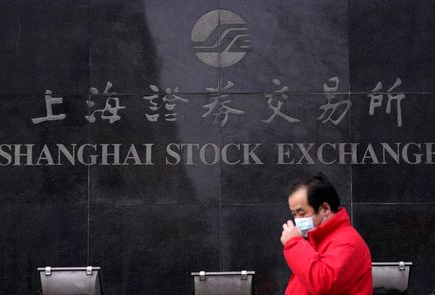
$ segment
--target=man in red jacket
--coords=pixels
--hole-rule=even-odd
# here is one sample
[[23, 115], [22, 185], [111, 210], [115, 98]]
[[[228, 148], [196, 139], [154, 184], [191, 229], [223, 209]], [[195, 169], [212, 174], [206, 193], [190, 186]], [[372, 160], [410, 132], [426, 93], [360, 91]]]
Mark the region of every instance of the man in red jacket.
[[283, 226], [281, 241], [284, 246], [284, 255], [292, 274], [286, 290], [285, 295], [318, 295], [322, 294], [337, 295], [373, 295], [373, 288], [371, 266], [371, 254], [365, 242], [355, 229], [351, 225], [346, 209], [341, 207], [339, 198], [335, 189], [323, 176], [316, 176], [306, 181], [297, 183], [292, 188], [289, 195], [289, 206], [296, 224], [289, 220]]

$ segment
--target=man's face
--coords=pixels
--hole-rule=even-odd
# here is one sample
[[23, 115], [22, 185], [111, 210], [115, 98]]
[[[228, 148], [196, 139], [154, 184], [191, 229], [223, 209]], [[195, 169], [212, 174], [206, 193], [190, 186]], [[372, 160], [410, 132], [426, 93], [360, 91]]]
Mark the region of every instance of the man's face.
[[314, 208], [308, 204], [307, 191], [306, 187], [302, 187], [296, 191], [291, 195], [290, 195], [288, 200], [290, 211], [294, 218], [313, 217], [313, 223], [315, 227], [319, 226], [323, 221], [324, 217], [321, 213], [321, 209], [316, 215]]

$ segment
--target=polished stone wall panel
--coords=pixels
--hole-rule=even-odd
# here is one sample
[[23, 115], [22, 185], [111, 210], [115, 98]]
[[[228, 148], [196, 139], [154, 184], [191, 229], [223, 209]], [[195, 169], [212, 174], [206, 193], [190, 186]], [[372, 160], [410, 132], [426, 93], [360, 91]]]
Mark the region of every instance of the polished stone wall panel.
[[[2, 104], [0, 115], [4, 121], [0, 134], [2, 141], [2, 150], [7, 155], [2, 155], [0, 175], [6, 185], [0, 187], [1, 195], [0, 199], [3, 204], [29, 203], [38, 204], [44, 203], [49, 204], [86, 204], [88, 197], [88, 168], [79, 164], [76, 157], [73, 164], [63, 156], [59, 156], [58, 144], [62, 145], [73, 154], [77, 153], [77, 149], [74, 145], [79, 146], [88, 142], [88, 124], [84, 117], [87, 112], [84, 96], [62, 96], [62, 103], [52, 105], [52, 111], [54, 115], [65, 115], [66, 118], [52, 121], [43, 119], [36, 124], [32, 120], [47, 117], [45, 92], [28, 95], [2, 95], [0, 99]], [[52, 98], [60, 97], [58, 93], [52, 92]], [[29, 154], [26, 145], [33, 145]], [[16, 157], [17, 150], [22, 156]], [[44, 144], [48, 153], [44, 152]], [[26, 155], [30, 155], [30, 161]]]
[[435, 259], [430, 254], [434, 246], [435, 241], [433, 236], [434, 226], [434, 216], [433, 212], [435, 208], [433, 204], [411, 204], [358, 204], [354, 205], [354, 225], [366, 241], [371, 251], [373, 261], [380, 262], [390, 261], [395, 262], [401, 261], [412, 262], [413, 266], [411, 268], [408, 294], [430, 294], [435, 287], [434, 283], [434, 274], [431, 269]]
[[[285, 200], [292, 183], [321, 171], [330, 177], [332, 182], [342, 189], [340, 191], [343, 202], [350, 202], [351, 194], [349, 186], [350, 181], [350, 168], [345, 165], [328, 165], [319, 161], [317, 154], [318, 147], [325, 142], [348, 142], [350, 135], [348, 129], [350, 122], [350, 115], [346, 115], [336, 126], [330, 121], [318, 120], [323, 111], [319, 108], [326, 103], [325, 95], [288, 95], [286, 99], [274, 97], [273, 106], [278, 101], [283, 102], [278, 115], [274, 116], [274, 112], [267, 103], [268, 99], [265, 95], [255, 95], [249, 94], [241, 95], [231, 94], [232, 107], [246, 112], [239, 116], [233, 115], [222, 129], [221, 142], [223, 146], [228, 145], [228, 163], [238, 163], [234, 165], [222, 164], [221, 169], [221, 189], [222, 201], [226, 204], [234, 204], [281, 203]], [[326, 149], [322, 152], [325, 162], [338, 158], [338, 154]], [[249, 152], [253, 151], [254, 156], [246, 156], [245, 149]], [[288, 116], [300, 121], [288, 122]], [[347, 100], [347, 95], [341, 95], [340, 100]], [[234, 144], [240, 145], [235, 148]]]
[[347, 22], [348, 6], [347, 1], [340, 0], [336, 1], [263, 1], [259, 0], [251, 1], [225, 1], [220, 1], [220, 9], [227, 9], [239, 14], [246, 22], [249, 32], [251, 42], [250, 49], [242, 60], [233, 66], [220, 68], [220, 76], [226, 79], [232, 79], [235, 85], [230, 91], [246, 93], [247, 92], [270, 92], [275, 89], [271, 79], [278, 79], [286, 82], [289, 88], [289, 92], [323, 92], [322, 86], [329, 78], [337, 76], [341, 77], [341, 91], [349, 91], [348, 40]]
[[2, 294], [21, 294], [26, 295], [35, 294], [40, 288], [39, 275], [36, 271], [37, 267], [74, 265], [86, 265], [88, 249], [87, 244], [87, 206], [78, 205], [50, 204], [15, 204], [1, 207], [1, 217], [0, 228], [1, 236], [0, 245], [2, 261], [1, 265], [3, 273], [0, 288]]
[[[370, 159], [368, 154], [364, 165], [358, 164], [352, 166], [353, 184], [353, 201], [361, 203], [368, 202], [392, 202], [433, 202], [433, 192], [435, 188], [432, 182], [426, 180], [435, 176], [433, 168], [433, 145], [434, 135], [433, 131], [435, 103], [434, 94], [407, 93], [401, 102], [401, 111], [398, 112], [396, 101], [392, 102], [391, 114], [386, 113], [386, 106], [388, 99], [388, 94], [383, 94], [384, 98], [382, 106], [375, 108], [374, 114], [370, 116], [370, 98], [365, 95], [352, 95], [352, 101], [355, 108], [352, 114], [352, 142], [358, 142], [361, 146], [359, 154], [360, 164], [368, 147], [372, 145], [377, 159]], [[385, 151], [385, 157], [381, 143], [387, 143], [396, 154], [398, 151], [398, 162]], [[399, 113], [401, 113], [402, 126], [398, 126]]]
[[283, 292], [290, 275], [287, 267], [285, 261], [282, 256], [282, 246], [279, 239], [282, 231], [282, 224], [286, 222], [291, 216], [284, 203], [272, 205], [231, 205], [222, 207], [222, 257], [222, 268], [229, 270], [256, 270], [254, 278], [255, 286], [255, 294], [275, 294]]
[[[159, 204], [218, 204], [220, 187], [219, 174], [219, 164], [208, 165], [214, 157], [212, 145], [219, 148], [219, 126], [213, 123], [213, 116], [206, 118], [201, 117], [206, 111], [202, 106], [209, 103], [209, 97], [201, 95], [178, 93], [184, 100], [177, 102], [173, 111], [168, 111], [163, 107], [157, 111], [150, 110], [151, 103], [142, 97], [150, 97], [154, 93], [147, 93], [142, 95], [129, 95], [119, 96], [119, 104], [126, 108], [119, 111], [119, 120], [110, 124], [110, 120], [102, 120], [99, 113], [95, 114], [96, 121], [91, 123], [90, 130], [91, 143], [115, 143], [120, 145], [120, 165], [94, 166], [90, 167], [92, 202]], [[133, 144], [141, 162], [139, 166], [133, 159], [125, 160]], [[95, 109], [102, 108], [107, 97], [96, 95], [91, 98], [95, 103]], [[205, 148], [207, 158], [202, 160], [200, 150], [208, 144], [211, 148]], [[159, 95], [155, 103], [163, 104], [163, 94]], [[108, 156], [108, 164], [114, 164], [113, 156]], [[112, 144], [108, 149], [110, 154], [115, 151]], [[158, 115], [154, 121], [147, 119], [151, 116]], [[148, 150], [144, 145], [153, 145]], [[156, 183], [160, 184], [157, 188]]]
[[147, 206], [138, 205], [132, 206], [125, 206], [99, 205], [91, 207], [91, 262], [95, 265], [100, 265], [104, 267], [105, 284], [107, 283], [105, 294], [166, 294], [177, 288], [187, 293], [192, 289], [190, 272], [205, 270], [210, 271], [220, 269], [220, 249], [219, 207], [215, 206], [171, 205]]
[[200, 59], [196, 57], [192, 44], [191, 34], [197, 20], [204, 14], [218, 8], [219, 0], [203, 1], [205, 0], [190, 0], [185, 2], [159, 1], [145, 1], [146, 19], [151, 39], [157, 52], [157, 56], [159, 76], [159, 81], [162, 87], [167, 87], [172, 88], [179, 87], [181, 92], [190, 93], [205, 93], [207, 88], [212, 87], [216, 87], [220, 76], [219, 73], [220, 69], [204, 64]]
[[90, 27], [91, 33], [91, 51], [90, 62], [91, 78], [90, 83], [91, 87], [96, 87], [102, 94], [107, 82], [111, 82], [114, 85], [112, 91], [119, 93], [136, 93], [146, 88], [150, 84], [155, 84], [158, 80], [158, 71], [156, 63], [156, 53], [146, 22], [144, 5], [143, 1], [134, 1], [127, 4], [120, 1], [106, 1], [92, 0], [90, 9], [91, 19]]
[[0, 79], [0, 93], [33, 93], [48, 88], [61, 93], [76, 94], [82, 93], [87, 90], [89, 82], [89, 49], [90, 45], [89, 28], [89, 7], [88, 0], [72, 1], [2, 1], [0, 8], [2, 15], [0, 26], [0, 34], [4, 40], [0, 46], [0, 63], [2, 67]]
[[201, 63], [196, 57], [191, 47], [190, 34], [197, 18], [218, 5], [212, 1], [192, 1], [180, 3], [175, 7], [166, 1], [137, 1], [126, 3], [118, 1], [106, 1], [92, 0], [91, 12], [92, 42], [92, 57], [91, 71], [92, 75], [91, 86], [110, 81], [118, 87], [118, 92], [125, 93], [139, 93], [149, 91], [149, 85], [158, 85], [164, 89], [179, 87], [181, 92], [205, 92], [205, 87], [214, 87], [218, 80], [218, 68], [211, 68]]
[[389, 0], [385, 1], [381, 0], [369, 1], [358, 0], [349, 2], [349, 51], [351, 83], [351, 89], [355, 92], [370, 92], [375, 86], [374, 81], [387, 80], [394, 80], [399, 77], [407, 83], [402, 86], [403, 91], [419, 92], [424, 91], [434, 91], [434, 70], [435, 54], [433, 48], [435, 44], [435, 37], [433, 33], [434, 21], [432, 16], [435, 11], [435, 4], [429, 0], [409, 1], [405, 0], [393, 1]]

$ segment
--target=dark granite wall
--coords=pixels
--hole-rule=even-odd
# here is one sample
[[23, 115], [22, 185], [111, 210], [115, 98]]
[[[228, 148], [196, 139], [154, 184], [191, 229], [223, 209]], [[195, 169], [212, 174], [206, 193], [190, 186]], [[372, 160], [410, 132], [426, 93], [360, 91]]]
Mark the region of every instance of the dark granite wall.
[[[286, 202], [289, 184], [322, 170], [334, 183], [356, 227], [368, 243], [375, 261], [413, 261], [409, 294], [429, 294], [435, 290], [434, 253], [435, 242], [435, 167], [435, 49], [434, 0], [270, 0], [196, 0], [180, 1], [158, 0], [59, 0], [55, 1], [5, 0], [0, 2], [0, 119], [0, 294], [13, 295], [36, 294], [38, 287], [37, 266], [102, 266], [105, 294], [191, 294], [191, 271], [255, 270], [256, 295], [283, 294], [290, 273], [285, 264], [279, 239], [282, 223], [290, 217]], [[233, 28], [216, 48], [198, 49], [193, 41], [210, 46], [227, 28]], [[196, 53], [218, 63], [217, 67], [201, 62]], [[208, 22], [195, 23], [209, 11]], [[220, 53], [232, 41], [236, 41], [226, 54]], [[358, 152], [355, 159], [349, 154], [353, 145]]]

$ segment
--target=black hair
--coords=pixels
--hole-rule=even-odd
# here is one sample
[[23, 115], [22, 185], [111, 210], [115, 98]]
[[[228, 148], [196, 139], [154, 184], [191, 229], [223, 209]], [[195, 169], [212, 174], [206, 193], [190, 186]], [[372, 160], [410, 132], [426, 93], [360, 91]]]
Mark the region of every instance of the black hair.
[[325, 175], [319, 173], [314, 176], [306, 180], [295, 183], [292, 187], [289, 195], [291, 195], [298, 190], [302, 188], [307, 188], [307, 193], [308, 203], [315, 211], [317, 213], [322, 204], [325, 202], [329, 204], [332, 212], [336, 213], [340, 206], [340, 200], [336, 191], [332, 184], [328, 181]]

